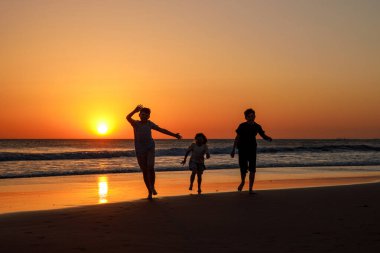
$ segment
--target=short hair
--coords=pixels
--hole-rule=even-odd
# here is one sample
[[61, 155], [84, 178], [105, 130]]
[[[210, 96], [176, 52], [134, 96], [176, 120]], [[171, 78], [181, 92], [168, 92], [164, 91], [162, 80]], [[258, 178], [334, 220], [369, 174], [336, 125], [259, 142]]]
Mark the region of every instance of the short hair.
[[251, 108], [250, 108], [244, 111], [245, 118], [246, 117], [250, 114], [252, 113], [255, 114], [255, 111]]
[[194, 138], [195, 140], [198, 136], [199, 137], [203, 138], [203, 144], [206, 144], [208, 141], [207, 137], [202, 133], [197, 133]]
[[143, 107], [140, 111], [140, 113], [145, 113], [150, 115], [151, 111], [149, 108], [144, 107], [144, 109]]

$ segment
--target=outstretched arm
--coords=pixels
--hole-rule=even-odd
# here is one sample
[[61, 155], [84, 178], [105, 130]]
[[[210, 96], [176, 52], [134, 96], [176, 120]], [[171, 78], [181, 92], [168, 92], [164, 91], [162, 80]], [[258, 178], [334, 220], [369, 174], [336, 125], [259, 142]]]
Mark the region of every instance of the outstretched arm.
[[209, 159], [210, 158], [210, 154], [207, 143], [206, 145], [206, 150], [205, 155], [206, 153], [206, 159]]
[[182, 139], [182, 136], [178, 133], [176, 133], [176, 134], [168, 130], [161, 128], [157, 126], [158, 127], [152, 128], [155, 130], [164, 134], [174, 137], [178, 139]]
[[262, 138], [267, 141], [271, 142], [272, 140], [273, 139], [269, 136], [268, 136], [264, 133], [259, 133]]
[[239, 135], [237, 134], [234, 141], [233, 148], [231, 153], [231, 157], [233, 158], [235, 154], [236, 147], [239, 140]]
[[189, 148], [186, 152], [184, 159], [181, 163], [183, 165], [187, 164], [186, 163], [187, 158], [189, 154], [191, 151]]
[[129, 123], [133, 124], [134, 120], [132, 118], [133, 115], [138, 112], [144, 107], [140, 104], [141, 105], [139, 105], [130, 113], [126, 116], [126, 120], [127, 119]]

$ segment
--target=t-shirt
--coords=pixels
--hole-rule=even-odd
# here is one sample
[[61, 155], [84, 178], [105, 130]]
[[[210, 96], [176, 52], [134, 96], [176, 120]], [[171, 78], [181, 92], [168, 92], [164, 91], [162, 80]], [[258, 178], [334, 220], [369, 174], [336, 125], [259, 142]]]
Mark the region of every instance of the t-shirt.
[[142, 122], [138, 120], [132, 120], [131, 124], [134, 130], [134, 135], [135, 139], [134, 140], [136, 153], [139, 153], [146, 152], [150, 149], [155, 148], [155, 143], [152, 137], [151, 129], [157, 130], [159, 128], [156, 124], [149, 120], [145, 123]]
[[191, 156], [190, 161], [198, 163], [204, 163], [204, 155], [209, 152], [207, 144], [202, 144], [204, 145], [199, 146], [195, 143], [192, 143], [187, 150], [192, 152]]
[[262, 134], [264, 134], [262, 127], [258, 124], [254, 122], [252, 123], [245, 122], [240, 124], [238, 128], [237, 127], [236, 132], [239, 136], [239, 139], [237, 145], [238, 149], [241, 150], [251, 150], [256, 149], [257, 145], [256, 138], [257, 133]]

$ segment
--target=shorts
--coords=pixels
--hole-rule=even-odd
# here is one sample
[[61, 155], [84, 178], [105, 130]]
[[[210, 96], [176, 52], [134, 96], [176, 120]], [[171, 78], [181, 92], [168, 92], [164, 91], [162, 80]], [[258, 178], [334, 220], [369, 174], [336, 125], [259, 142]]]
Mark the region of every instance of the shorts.
[[256, 171], [256, 150], [244, 151], [240, 151], [240, 149], [238, 154], [239, 158], [239, 165], [240, 169], [243, 174], [247, 173], [248, 170], [253, 173], [257, 172]]
[[197, 172], [201, 174], [202, 174], [205, 169], [206, 169], [204, 163], [199, 163], [191, 161], [189, 163], [189, 169], [193, 172]]

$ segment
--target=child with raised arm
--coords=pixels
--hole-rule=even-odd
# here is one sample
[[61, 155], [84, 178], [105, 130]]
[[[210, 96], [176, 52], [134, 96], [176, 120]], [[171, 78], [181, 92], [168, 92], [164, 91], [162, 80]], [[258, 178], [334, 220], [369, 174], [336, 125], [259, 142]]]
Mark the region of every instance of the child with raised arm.
[[[126, 118], [132, 126], [134, 130], [134, 139], [136, 155], [138, 163], [142, 171], [145, 184], [148, 191], [148, 199], [152, 199], [152, 195], [157, 195], [157, 191], [155, 189], [155, 173], [154, 169], [155, 157], [155, 143], [152, 137], [151, 129], [155, 130], [178, 139], [182, 138], [179, 133], [175, 134], [171, 132], [156, 125], [156, 124], [149, 120], [151, 112], [149, 108], [145, 108], [141, 105], [138, 105], [132, 112], [128, 114]], [[139, 111], [140, 120], [136, 120], [132, 119], [132, 116]]]
[[202, 133], [197, 133], [195, 137], [195, 142], [191, 144], [186, 152], [184, 159], [181, 163], [182, 165], [186, 164], [187, 157], [191, 151], [191, 155], [189, 163], [189, 168], [192, 172], [191, 176], [190, 177], [190, 185], [189, 190], [192, 190], [194, 181], [195, 179], [195, 175], [197, 175], [198, 187], [198, 194], [201, 194], [202, 190], [201, 191], [202, 176], [204, 169], [205, 171], [204, 157], [206, 154], [206, 158], [209, 159], [210, 155], [207, 144], [207, 140], [206, 136]]
[[251, 108], [244, 111], [246, 122], [240, 124], [236, 131], [237, 134], [234, 142], [231, 157], [234, 158], [236, 146], [238, 148], [239, 164], [241, 175], [241, 182], [238, 187], [238, 191], [242, 191], [245, 183], [246, 174], [248, 170], [250, 171], [249, 180], [249, 193], [253, 195], [253, 186], [255, 178], [256, 168], [256, 158], [257, 148], [256, 135], [259, 134], [263, 139], [268, 141], [272, 141], [271, 137], [267, 136], [261, 126], [255, 122], [255, 111]]

